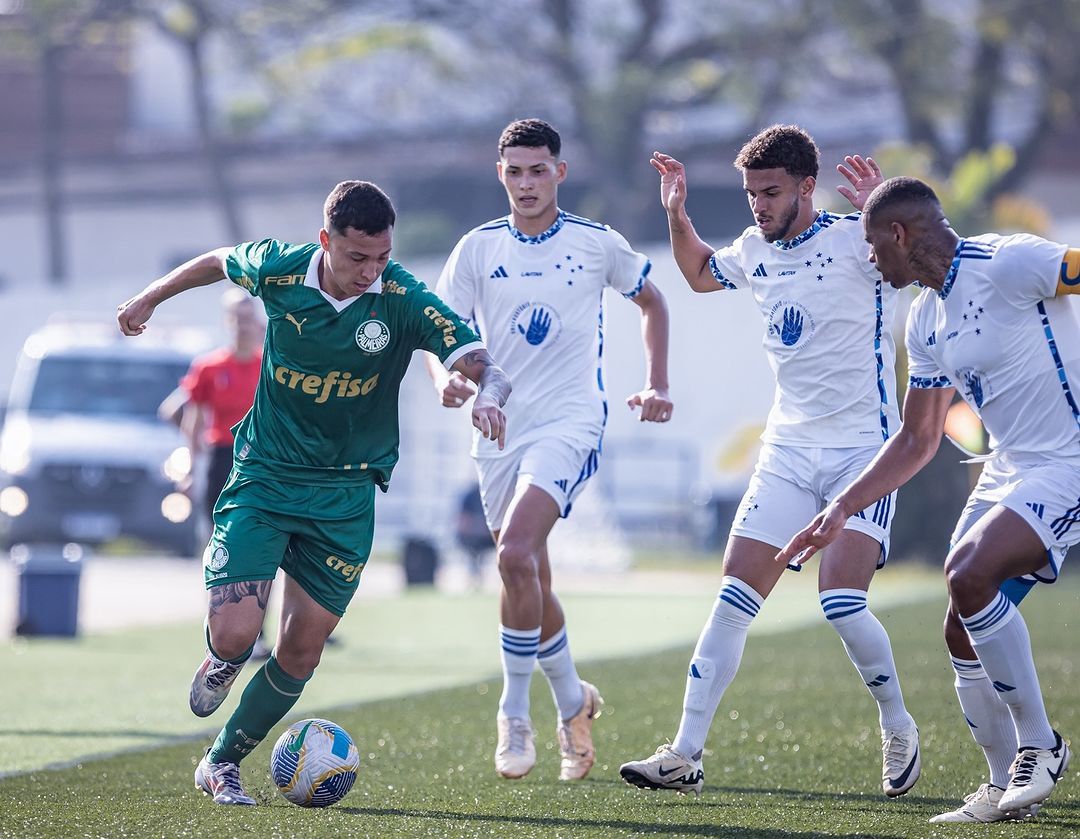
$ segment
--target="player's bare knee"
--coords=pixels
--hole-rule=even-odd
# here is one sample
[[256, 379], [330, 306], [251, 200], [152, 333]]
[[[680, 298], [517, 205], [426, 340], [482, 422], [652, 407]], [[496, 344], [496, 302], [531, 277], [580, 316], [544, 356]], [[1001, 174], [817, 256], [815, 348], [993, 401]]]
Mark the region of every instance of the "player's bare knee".
[[216, 655], [223, 660], [232, 660], [240, 657], [252, 647], [259, 632], [259, 626], [249, 627], [245, 622], [231, 621], [215, 621], [211, 619], [209, 623], [209, 632], [210, 642]]
[[497, 554], [500, 573], [505, 583], [512, 585], [517, 582], [531, 581], [537, 578], [538, 572], [538, 565], [535, 553], [522, 542], [512, 539], [504, 539], [499, 545]]
[[975, 550], [972, 546], [964, 545], [953, 551], [946, 560], [945, 573], [946, 581], [951, 600], [961, 614], [971, 614], [986, 605], [987, 592], [991, 592], [996, 588], [996, 584], [986, 578], [985, 573], [980, 573]]
[[301, 680], [309, 678], [321, 661], [322, 645], [279, 643], [274, 652], [274, 656], [281, 668], [291, 677]]

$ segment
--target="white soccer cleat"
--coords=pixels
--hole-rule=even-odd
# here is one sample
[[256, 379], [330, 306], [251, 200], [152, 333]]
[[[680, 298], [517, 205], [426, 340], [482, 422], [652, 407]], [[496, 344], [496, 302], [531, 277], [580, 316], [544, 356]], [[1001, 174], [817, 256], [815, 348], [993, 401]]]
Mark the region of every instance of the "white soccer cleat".
[[238, 765], [234, 763], [210, 763], [206, 754], [197, 766], [194, 776], [196, 788], [213, 798], [216, 804], [252, 806], [256, 804], [256, 800], [246, 794], [241, 784]]
[[220, 660], [208, 652], [205, 660], [196, 672], [190, 688], [189, 703], [191, 711], [199, 717], [205, 717], [217, 710], [227, 696], [237, 676], [246, 662], [231, 663]]
[[882, 787], [885, 794], [890, 797], [896, 797], [902, 795], [912, 788], [921, 774], [921, 761], [918, 729], [913, 724], [910, 728], [899, 730], [883, 730], [882, 735], [883, 768], [882, 773]]
[[700, 762], [689, 759], [674, 750], [670, 744], [662, 744], [651, 757], [638, 761], [632, 761], [622, 764], [619, 771], [621, 776], [627, 783], [641, 788], [650, 790], [671, 789], [680, 794], [692, 793], [699, 796], [703, 787], [703, 772]]
[[568, 781], [584, 779], [596, 761], [591, 731], [594, 719], [600, 716], [603, 700], [596, 687], [589, 683], [582, 681], [583, 695], [583, 704], [581, 710], [569, 720], [561, 721], [557, 727], [557, 739], [559, 744], [561, 757], [560, 780]]
[[941, 814], [930, 819], [930, 823], [990, 823], [1008, 820], [1020, 820], [1034, 817], [1039, 809], [1037, 804], [1027, 808], [1003, 812], [998, 806], [1004, 792], [1002, 788], [984, 782], [975, 792], [965, 796], [963, 805], [955, 810]]
[[1010, 769], [1010, 783], [1002, 796], [998, 806], [1004, 811], [1017, 810], [1037, 804], [1047, 799], [1054, 789], [1058, 781], [1067, 769], [1071, 756], [1069, 747], [1055, 730], [1056, 743], [1052, 749], [1040, 749], [1029, 747], [1021, 748]]
[[498, 774], [506, 778], [515, 779], [523, 777], [531, 771], [536, 762], [535, 733], [528, 718], [508, 718], [500, 715], [497, 719], [498, 741], [495, 756], [495, 764]]

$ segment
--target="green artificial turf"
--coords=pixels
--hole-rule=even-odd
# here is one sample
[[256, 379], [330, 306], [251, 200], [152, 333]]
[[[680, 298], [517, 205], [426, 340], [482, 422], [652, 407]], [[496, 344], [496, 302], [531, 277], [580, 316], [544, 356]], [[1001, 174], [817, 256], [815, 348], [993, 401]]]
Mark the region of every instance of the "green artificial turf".
[[[705, 756], [705, 793], [699, 798], [645, 792], [624, 785], [617, 775], [620, 761], [647, 755], [676, 730], [691, 641], [714, 592], [681, 602], [693, 614], [691, 638], [663, 652], [582, 663], [582, 675], [597, 684], [608, 702], [595, 728], [598, 763], [586, 782], [560, 784], [552, 705], [543, 679], [534, 678], [532, 695], [539, 761], [533, 773], [517, 783], [496, 778], [492, 767], [498, 682], [487, 677], [496, 667], [491, 614], [469, 598], [412, 597], [384, 603], [386, 625], [374, 623], [329, 654], [315, 681], [344, 682], [355, 700], [370, 692], [368, 671], [411, 686], [388, 698], [348, 706], [338, 695], [321, 707], [307, 693], [295, 717], [326, 715], [349, 730], [359, 745], [362, 767], [354, 790], [338, 805], [326, 810], [302, 811], [277, 796], [267, 775], [268, 752], [280, 726], [243, 766], [245, 784], [264, 807], [217, 807], [193, 789], [192, 772], [206, 740], [190, 739], [51, 771], [35, 771], [0, 779], [0, 836], [190, 836], [194, 837], [265, 836], [758, 836], [765, 837], [1080, 836], [1080, 782], [1068, 774], [1039, 818], [1028, 823], [981, 826], [928, 825], [928, 817], [953, 807], [985, 778], [985, 766], [959, 711], [940, 631], [943, 598], [875, 609], [892, 636], [905, 695], [922, 731], [924, 776], [908, 796], [888, 801], [880, 791], [880, 747], [875, 708], [833, 633], [820, 619], [799, 624], [790, 608], [771, 617], [794, 625], [790, 631], [757, 632], [748, 642], [741, 671], [721, 704]], [[1080, 736], [1080, 650], [1074, 633], [1080, 586], [1066, 582], [1036, 590], [1024, 606], [1052, 721], [1067, 736]], [[170, 685], [168, 708], [145, 707], [143, 722], [132, 721], [123, 703], [96, 727], [79, 706], [101, 703], [91, 690], [66, 687], [72, 736], [92, 740], [99, 728], [110, 738], [129, 726], [132, 739], [176, 736], [172, 718], [183, 718], [184, 685]], [[648, 597], [636, 602], [638, 620], [627, 619], [619, 597], [566, 598], [580, 634], [605, 633], [632, 641], [647, 638], [652, 621], [671, 618], [667, 610], [640, 611]], [[458, 669], [465, 685], [415, 694], [426, 682], [409, 672], [418, 652], [413, 635], [374, 637], [393, 626], [392, 614], [420, 605], [420, 612], [437, 611], [441, 604], [457, 616], [440, 630], [447, 644], [423, 658], [431, 687], [446, 683]], [[5, 680], [3, 747], [60, 737], [56, 726], [38, 722], [39, 730], [20, 728], [24, 712], [11, 704], [11, 681]], [[95, 656], [114, 656], [119, 667], [130, 632], [84, 640]], [[32, 717], [32, 706], [51, 690], [48, 672], [16, 692]], [[124, 667], [127, 688], [149, 698], [162, 688]], [[160, 655], [180, 656], [186, 684], [191, 642], [178, 640]], [[473, 660], [487, 675], [471, 678], [451, 655]], [[21, 655], [46, 661], [52, 647], [31, 645]], [[148, 646], [166, 642], [166, 629], [145, 634]], [[595, 659], [598, 652], [582, 637], [581, 656]], [[470, 631], [486, 638], [479, 650], [469, 647]], [[35, 669], [19, 662], [23, 678]]]

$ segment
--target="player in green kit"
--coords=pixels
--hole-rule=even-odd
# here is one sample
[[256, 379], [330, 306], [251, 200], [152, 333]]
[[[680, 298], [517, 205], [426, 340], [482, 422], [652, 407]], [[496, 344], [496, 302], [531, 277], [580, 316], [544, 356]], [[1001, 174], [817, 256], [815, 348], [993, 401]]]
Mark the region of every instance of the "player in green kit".
[[210, 251], [178, 267], [117, 308], [121, 332], [138, 336], [157, 306], [177, 293], [227, 278], [262, 299], [268, 318], [263, 365], [253, 407], [235, 429], [234, 469], [215, 506], [213, 535], [203, 558], [210, 599], [206, 628], [207, 654], [192, 683], [189, 703], [194, 714], [207, 717], [220, 706], [252, 650], [278, 567], [285, 572], [280, 627], [275, 651], [248, 683], [235, 710], [195, 771], [196, 786], [220, 804], [256, 804], [241, 786], [238, 764], [294, 705], [318, 663], [324, 646], [355, 592], [372, 544], [375, 486], [385, 490], [398, 456], [398, 390], [414, 350], [426, 350], [480, 386], [471, 421], [484, 437], [505, 444], [504, 406], [511, 384], [477, 337], [439, 298], [390, 257], [395, 212], [390, 200], [374, 183], [349, 181], [337, 185], [327, 198], [318, 243], [293, 245], [270, 239]]

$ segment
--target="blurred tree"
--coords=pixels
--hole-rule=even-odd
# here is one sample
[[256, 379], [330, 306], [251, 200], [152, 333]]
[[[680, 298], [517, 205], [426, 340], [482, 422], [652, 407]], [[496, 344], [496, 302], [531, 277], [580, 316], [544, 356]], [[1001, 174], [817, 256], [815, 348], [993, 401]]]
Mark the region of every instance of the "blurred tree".
[[69, 279], [66, 251], [65, 199], [62, 184], [63, 156], [63, 138], [70, 127], [64, 122], [61, 86], [66, 57], [81, 47], [104, 38], [121, 38], [120, 30], [126, 19], [128, 4], [125, 0], [27, 0], [15, 6], [16, 25], [4, 28], [0, 35], [0, 45], [9, 55], [23, 53], [36, 62], [41, 83], [42, 107], [41, 146], [38, 163], [46, 248], [46, 275], [51, 283], [64, 284]]
[[200, 147], [206, 167], [207, 185], [218, 207], [227, 238], [235, 243], [244, 240], [243, 229], [236, 193], [227, 170], [225, 155], [214, 118], [214, 111], [209, 94], [206, 52], [210, 39], [232, 24], [239, 9], [227, 0], [134, 0], [137, 14], [150, 22], [181, 49], [189, 70], [191, 100]]
[[1076, 88], [1080, 87], [1080, 64], [1074, 55], [1080, 36], [1080, 2], [1030, 2], [1026, 0], [975, 0], [969, 3], [944, 4], [926, 0], [839, 0], [831, 6], [837, 22], [849, 31], [858, 47], [885, 67], [900, 106], [907, 141], [930, 148], [934, 161], [946, 171], [971, 150], [989, 152], [998, 140], [1007, 139], [1015, 149], [1015, 160], [1003, 176], [994, 180], [986, 197], [991, 199], [1014, 188], [1029, 173], [1052, 130], [1077, 116]]
[[763, 114], [781, 95], [785, 82], [800, 60], [800, 47], [814, 32], [811, 0], [779, 0], [765, 7], [755, 2], [668, 0], [588, 0], [527, 0], [513, 4], [430, 0], [424, 5], [434, 21], [465, 39], [471, 52], [492, 57], [498, 69], [487, 83], [502, 90], [506, 109], [513, 117], [546, 116], [583, 144], [594, 193], [582, 211], [612, 224], [632, 236], [641, 231], [644, 213], [656, 203], [655, 176], [647, 163], [652, 135], [676, 122], [685, 125], [686, 146], [716, 134], [705, 126], [699, 131], [693, 115], [709, 105], [725, 102], [733, 119], [724, 133], [737, 136], [756, 130]]

